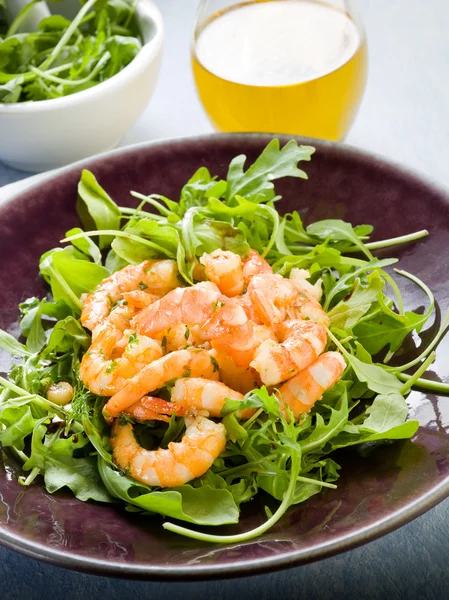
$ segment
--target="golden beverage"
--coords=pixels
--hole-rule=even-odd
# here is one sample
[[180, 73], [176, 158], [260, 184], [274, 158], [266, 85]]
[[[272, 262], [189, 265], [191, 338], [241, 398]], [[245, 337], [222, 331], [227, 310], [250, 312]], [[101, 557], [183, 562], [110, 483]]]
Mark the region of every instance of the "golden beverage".
[[246, 131], [294, 134], [340, 141], [345, 136], [355, 116], [365, 87], [367, 67], [367, 50], [363, 34], [348, 14], [329, 5], [315, 0], [266, 0], [238, 4], [227, 10], [215, 14], [197, 28], [192, 56], [194, 76], [201, 101], [214, 126], [221, 131]]

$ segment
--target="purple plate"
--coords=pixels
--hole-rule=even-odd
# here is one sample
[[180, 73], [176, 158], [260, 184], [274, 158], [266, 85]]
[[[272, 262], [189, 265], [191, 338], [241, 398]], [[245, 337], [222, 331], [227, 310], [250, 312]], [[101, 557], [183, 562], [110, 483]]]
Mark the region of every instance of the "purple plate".
[[[70, 568], [111, 575], [150, 579], [192, 579], [246, 575], [292, 566], [326, 557], [369, 541], [399, 527], [434, 506], [449, 494], [449, 398], [414, 392], [409, 397], [410, 415], [422, 424], [413, 440], [379, 447], [369, 458], [362, 458], [353, 450], [339, 452], [342, 474], [337, 490], [329, 490], [290, 510], [276, 526], [261, 538], [237, 545], [216, 546], [183, 538], [162, 530], [162, 518], [136, 516], [117, 506], [79, 502], [69, 493], [46, 494], [40, 481], [26, 489], [17, 484], [18, 467], [3, 453], [0, 468], [0, 544], [33, 557]], [[76, 189], [82, 167], [90, 168], [118, 204], [133, 205], [129, 189], [176, 198], [182, 185], [201, 164], [222, 177], [232, 157], [244, 152], [252, 162], [272, 136], [231, 134], [145, 144], [118, 150], [72, 165], [0, 207], [0, 327], [17, 334], [17, 303], [32, 295], [42, 295], [45, 291], [36, 266], [41, 253], [54, 246], [77, 221], [75, 210]], [[449, 262], [449, 195], [429, 183], [385, 161], [343, 145], [312, 140], [299, 140], [317, 147], [312, 162], [304, 165], [310, 180], [284, 179], [275, 188], [283, 197], [281, 210], [299, 209], [306, 223], [323, 218], [343, 218], [355, 224], [368, 223], [375, 225], [375, 239], [387, 238], [427, 228], [431, 237], [391, 253], [401, 259], [400, 266], [422, 278], [434, 291], [441, 313], [449, 306], [448, 266]], [[256, 499], [244, 507], [240, 524], [223, 528], [222, 533], [240, 533], [264, 521], [263, 502]], [[430, 377], [436, 380], [449, 379], [449, 339], [441, 343]], [[399, 281], [409, 310], [423, 305], [423, 295], [408, 279]], [[438, 326], [440, 311], [435, 325], [421, 335], [424, 345]], [[7, 370], [8, 361], [5, 355], [0, 355], [0, 370]], [[290, 138], [279, 136], [284, 143]]]

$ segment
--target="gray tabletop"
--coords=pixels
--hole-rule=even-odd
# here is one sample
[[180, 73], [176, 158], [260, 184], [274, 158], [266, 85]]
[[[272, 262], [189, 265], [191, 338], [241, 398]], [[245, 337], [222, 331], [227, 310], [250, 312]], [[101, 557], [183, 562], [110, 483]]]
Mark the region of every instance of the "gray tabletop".
[[[397, 531], [365, 546], [321, 562], [273, 574], [244, 579], [195, 583], [147, 583], [117, 580], [75, 573], [43, 564], [0, 548], [0, 591], [7, 600], [51, 598], [82, 599], [102, 597], [113, 599], [211, 598], [217, 599], [258, 597], [262, 600], [275, 597], [321, 599], [446, 598], [449, 579], [449, 539], [447, 533], [449, 518], [449, 499], [423, 516]], [[449, 89], [446, 79], [449, 56], [449, 2], [445, 0], [422, 1], [418, 0], [359, 0], [358, 6], [366, 27], [370, 55], [368, 87], [357, 119], [346, 142], [376, 152], [419, 171], [432, 179], [449, 186], [449, 120], [447, 116]], [[145, 140], [190, 135], [213, 131], [197, 100], [189, 64], [189, 44], [197, 0], [156, 0], [164, 16], [166, 27], [166, 43], [163, 65], [158, 88], [145, 113], [120, 142], [124, 145]], [[28, 175], [0, 165], [0, 186], [23, 178]]]

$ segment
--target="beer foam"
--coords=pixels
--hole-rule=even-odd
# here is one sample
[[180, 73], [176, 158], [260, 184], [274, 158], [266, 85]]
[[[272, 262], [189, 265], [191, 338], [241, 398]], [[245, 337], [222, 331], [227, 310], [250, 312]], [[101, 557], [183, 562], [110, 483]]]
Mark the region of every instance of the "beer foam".
[[278, 0], [267, 2], [245, 4], [228, 11], [209, 22], [201, 31], [196, 42], [196, 56], [203, 67], [220, 78], [237, 83], [256, 86], [281, 86], [309, 81], [323, 76], [341, 67], [355, 54], [361, 42], [361, 36], [354, 22], [343, 12], [321, 3], [303, 0]]

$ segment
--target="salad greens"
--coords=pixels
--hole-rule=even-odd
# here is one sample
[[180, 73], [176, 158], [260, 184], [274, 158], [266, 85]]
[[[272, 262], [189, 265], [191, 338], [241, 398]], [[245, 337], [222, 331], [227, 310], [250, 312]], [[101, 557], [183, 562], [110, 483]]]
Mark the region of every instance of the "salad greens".
[[[135, 12], [138, 0], [88, 0], [82, 3], [79, 11], [72, 21], [60, 15], [54, 14], [41, 20], [36, 31], [23, 31], [27, 16], [39, 0], [33, 0], [27, 3], [7, 27], [5, 18], [0, 17], [0, 91], [0, 103], [12, 103], [45, 100], [64, 96], [84, 90], [112, 77], [130, 63], [141, 49], [141, 41]], [[56, 3], [60, 0], [49, 0]]]
[[[225, 180], [218, 179], [202, 166], [182, 188], [178, 202], [157, 194], [130, 193], [141, 201], [137, 209], [118, 206], [89, 171], [83, 171], [78, 187], [77, 210], [84, 228], [75, 227], [66, 233], [65, 246], [49, 250], [41, 258], [39, 271], [51, 289], [51, 299], [31, 298], [19, 305], [22, 343], [6, 332], [0, 331], [0, 348], [17, 357], [7, 378], [0, 377], [0, 445], [11, 450], [23, 463], [22, 485], [29, 485], [41, 475], [49, 493], [68, 486], [78, 499], [124, 503], [128, 511], [162, 515], [198, 526], [238, 523], [240, 507], [262, 490], [280, 503], [273, 513], [267, 507], [267, 521], [254, 530], [239, 535], [215, 535], [166, 521], [164, 528], [205, 541], [225, 543], [247, 540], [266, 531], [291, 507], [328, 488], [335, 488], [339, 473], [337, 449], [358, 445], [376, 445], [414, 436], [419, 422], [407, 420], [406, 396], [413, 385], [447, 394], [448, 386], [421, 378], [435, 357], [434, 349], [444, 334], [449, 321], [446, 315], [434, 340], [412, 361], [401, 365], [400, 354], [405, 337], [411, 332], [421, 333], [434, 312], [435, 302], [432, 292], [417, 277], [395, 268], [395, 273], [419, 286], [428, 307], [424, 312], [407, 310], [391, 270], [397, 259], [378, 259], [372, 254], [378, 249], [412, 242], [427, 236], [426, 230], [381, 242], [368, 242], [373, 227], [329, 219], [304, 226], [298, 211], [282, 215], [277, 212], [274, 180], [285, 176], [307, 178], [297, 163], [310, 160], [315, 149], [291, 141], [282, 148], [274, 139], [251, 166], [245, 170], [245, 155], [237, 156], [231, 163]], [[228, 434], [227, 448], [205, 475], [185, 485], [170, 489], [150, 488], [117, 469], [111, 456], [110, 431], [101, 414], [106, 399], [90, 393], [79, 379], [79, 362], [90, 343], [90, 335], [80, 324], [81, 297], [116, 269], [148, 259], [175, 258], [185, 285], [193, 284], [195, 267], [201, 254], [218, 249], [229, 249], [245, 258], [252, 247], [265, 257], [277, 273], [288, 276], [293, 266], [309, 270], [311, 283], [322, 280], [324, 309], [329, 313], [328, 349], [341, 351], [348, 365], [342, 379], [298, 421], [281, 415], [277, 398], [265, 387], [249, 392], [242, 403], [228, 399], [221, 415]], [[173, 414], [168, 424], [156, 421], [135, 424], [136, 439], [149, 450], [182, 439], [185, 424]], [[68, 381], [74, 386], [74, 397], [70, 406], [60, 406], [47, 400], [46, 391], [53, 382]], [[246, 422], [239, 419], [241, 408], [253, 408], [256, 412]], [[407, 372], [417, 366], [414, 375]]]

